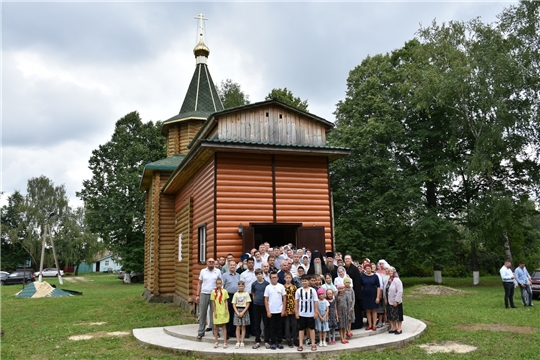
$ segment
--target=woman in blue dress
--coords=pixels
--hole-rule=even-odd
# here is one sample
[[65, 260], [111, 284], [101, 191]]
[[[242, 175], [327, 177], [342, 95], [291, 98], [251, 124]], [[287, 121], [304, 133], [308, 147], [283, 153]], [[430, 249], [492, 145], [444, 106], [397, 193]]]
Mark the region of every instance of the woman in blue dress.
[[367, 264], [364, 268], [364, 272], [361, 277], [362, 283], [363, 306], [366, 311], [366, 315], [368, 322], [368, 326], [365, 330], [371, 330], [376, 331], [377, 313], [378, 304], [381, 298], [381, 291], [380, 286], [379, 279], [373, 272], [370, 264]]

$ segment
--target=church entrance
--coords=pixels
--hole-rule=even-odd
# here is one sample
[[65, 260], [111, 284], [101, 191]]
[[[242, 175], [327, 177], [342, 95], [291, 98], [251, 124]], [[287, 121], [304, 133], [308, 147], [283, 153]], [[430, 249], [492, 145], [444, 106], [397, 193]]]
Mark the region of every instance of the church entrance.
[[309, 227], [302, 227], [301, 223], [286, 224], [284, 223], [256, 223], [243, 228], [243, 252], [247, 253], [253, 248], [258, 248], [259, 245], [265, 242], [269, 243], [271, 247], [286, 245], [290, 243], [297, 248], [308, 247], [311, 251], [318, 250], [325, 253], [325, 238], [324, 227], [317, 226]]

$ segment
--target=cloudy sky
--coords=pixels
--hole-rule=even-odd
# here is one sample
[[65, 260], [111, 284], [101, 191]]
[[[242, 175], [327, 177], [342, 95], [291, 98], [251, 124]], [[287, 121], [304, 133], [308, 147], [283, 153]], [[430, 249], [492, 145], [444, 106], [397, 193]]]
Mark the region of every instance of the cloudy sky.
[[367, 56], [392, 51], [414, 37], [421, 24], [428, 25], [433, 21], [468, 20], [479, 16], [485, 22], [494, 22], [497, 14], [512, 3], [479, 1], [441, 2], [374, 1], [370, 2], [240, 2], [109, 2], [70, 2], [48, 3], [3, 2], [1, 6], [2, 22], [2, 160], [2, 202], [16, 189], [25, 192], [27, 180], [42, 175], [49, 177], [56, 185], [64, 184], [73, 205], [82, 204], [74, 195], [82, 187], [82, 180], [91, 176], [88, 166], [91, 151], [111, 138], [116, 120], [137, 109], [144, 121], [166, 120], [178, 113], [195, 67], [193, 49], [197, 41], [197, 21], [193, 17], [202, 12], [209, 20], [205, 22], [206, 42], [210, 49], [209, 68], [215, 82], [229, 78], [239, 83], [252, 102], [263, 100], [271, 89], [287, 87], [297, 96], [308, 100], [310, 112], [332, 121], [336, 103], [344, 98], [348, 73]]

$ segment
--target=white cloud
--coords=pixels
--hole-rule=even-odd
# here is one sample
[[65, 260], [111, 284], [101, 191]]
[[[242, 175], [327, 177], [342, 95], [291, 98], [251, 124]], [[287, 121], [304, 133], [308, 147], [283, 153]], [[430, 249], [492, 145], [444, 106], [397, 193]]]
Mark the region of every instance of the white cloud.
[[12, 194], [14, 189], [25, 190], [27, 179], [44, 174], [56, 184], [65, 184], [69, 195], [77, 205], [75, 192], [81, 189], [82, 180], [91, 176], [87, 166], [92, 150], [110, 139], [116, 121], [131, 111], [138, 110], [144, 120], [165, 120], [178, 113], [195, 67], [192, 50], [196, 43], [197, 22], [192, 18], [201, 11], [210, 19], [206, 24], [208, 45], [210, 49], [209, 69], [215, 82], [230, 78], [239, 83], [252, 102], [261, 101], [273, 87], [287, 87], [303, 99], [308, 99], [311, 112], [332, 121], [336, 103], [345, 96], [347, 74], [367, 56], [396, 49], [412, 38], [420, 23], [427, 25], [436, 17], [438, 21], [465, 20], [481, 15], [484, 21], [493, 21], [507, 3], [411, 3], [407, 2], [367, 3], [205, 3], [3, 3], [2, 18], [2, 190]]

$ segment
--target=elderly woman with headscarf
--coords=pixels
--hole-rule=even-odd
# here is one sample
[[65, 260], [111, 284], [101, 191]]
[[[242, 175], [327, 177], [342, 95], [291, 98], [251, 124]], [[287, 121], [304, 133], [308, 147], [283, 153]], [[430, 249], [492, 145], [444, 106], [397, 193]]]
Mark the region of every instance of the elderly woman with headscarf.
[[[382, 275], [386, 277], [386, 269], [389, 265], [387, 261], [383, 259], [380, 259], [377, 264], [377, 268], [376, 273], [380, 275]], [[383, 279], [386, 280], [386, 278]]]
[[315, 250], [312, 255], [310, 266], [308, 270], [308, 275], [322, 275], [327, 274], [328, 270], [325, 263], [324, 263], [322, 255], [319, 251]]
[[363, 267], [365, 272], [362, 276], [362, 286], [363, 306], [366, 311], [366, 315], [368, 322], [368, 326], [365, 330], [371, 330], [376, 331], [377, 316], [377, 312], [378, 304], [381, 300], [380, 285], [380, 281], [378, 276], [373, 273], [371, 265], [372, 264], [368, 264]]
[[[334, 280], [334, 284], [336, 287], [340, 284], [344, 284], [344, 279], [346, 278], [350, 278], [345, 269], [343, 266], [339, 266], [337, 269], [337, 276]], [[353, 283], [351, 279], [351, 287], [353, 287]]]
[[391, 267], [391, 274], [386, 283], [383, 291], [383, 295], [387, 309], [387, 316], [390, 326], [389, 333], [393, 333], [396, 335], [402, 334], [403, 310], [402, 306], [403, 286], [395, 268]]

